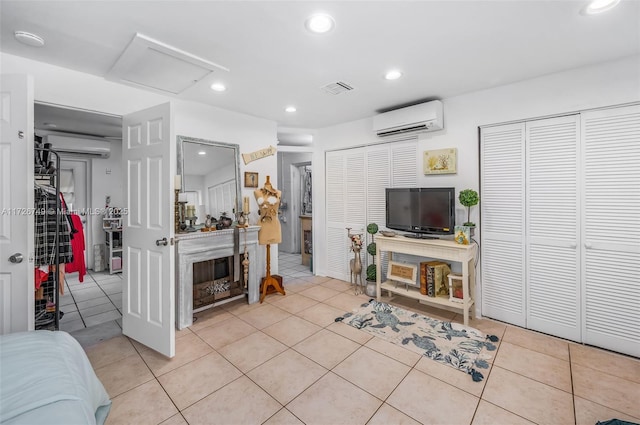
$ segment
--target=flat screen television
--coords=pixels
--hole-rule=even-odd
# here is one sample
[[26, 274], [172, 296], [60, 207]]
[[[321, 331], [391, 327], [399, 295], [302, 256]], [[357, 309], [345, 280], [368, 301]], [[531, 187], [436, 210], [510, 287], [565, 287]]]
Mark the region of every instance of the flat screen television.
[[427, 235], [446, 235], [454, 233], [455, 219], [455, 188], [386, 188], [386, 227], [396, 230], [415, 233], [414, 237], [430, 237]]

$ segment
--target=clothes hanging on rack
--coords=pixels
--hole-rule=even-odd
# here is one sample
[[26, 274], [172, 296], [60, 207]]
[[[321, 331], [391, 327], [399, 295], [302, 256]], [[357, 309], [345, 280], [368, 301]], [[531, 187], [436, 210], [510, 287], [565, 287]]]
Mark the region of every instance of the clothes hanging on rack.
[[76, 214], [69, 214], [75, 231], [72, 235], [71, 243], [73, 255], [73, 261], [65, 264], [65, 271], [68, 273], [75, 272], [79, 272], [79, 281], [83, 283], [83, 278], [86, 273], [85, 256], [84, 257], [85, 245], [84, 232], [82, 222], [80, 216]]
[[[64, 215], [64, 211], [57, 211], [58, 207], [57, 196], [41, 186], [36, 186], [34, 196], [34, 201], [36, 210], [35, 219], [35, 266], [50, 265], [56, 264], [56, 249], [59, 254], [58, 263], [62, 264], [73, 261], [73, 253], [70, 238], [70, 229], [66, 219], [58, 220], [58, 212]], [[62, 203], [59, 209], [63, 210]]]

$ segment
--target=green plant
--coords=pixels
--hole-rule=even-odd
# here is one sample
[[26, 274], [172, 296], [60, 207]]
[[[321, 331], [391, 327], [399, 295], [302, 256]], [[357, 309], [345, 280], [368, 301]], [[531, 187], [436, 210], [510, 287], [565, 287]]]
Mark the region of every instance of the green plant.
[[476, 224], [470, 221], [470, 211], [471, 207], [477, 205], [479, 201], [479, 197], [478, 193], [474, 190], [470, 189], [466, 189], [459, 192], [459, 200], [461, 204], [467, 208], [467, 221], [462, 225], [467, 226], [471, 226], [472, 228]]
[[366, 273], [366, 280], [371, 281], [376, 281], [377, 277], [375, 260], [376, 248], [376, 244], [373, 240], [373, 235], [377, 233], [379, 229], [377, 223], [371, 223], [367, 225], [366, 231], [371, 235], [372, 241], [368, 244], [367, 249], [367, 253], [372, 256], [372, 262], [367, 266]]

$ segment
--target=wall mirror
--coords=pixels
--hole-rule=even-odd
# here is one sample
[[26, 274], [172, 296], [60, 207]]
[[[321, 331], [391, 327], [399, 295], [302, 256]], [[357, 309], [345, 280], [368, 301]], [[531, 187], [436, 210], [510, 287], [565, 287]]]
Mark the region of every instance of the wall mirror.
[[239, 145], [182, 136], [177, 136], [177, 173], [182, 176], [182, 189], [188, 205], [195, 206], [196, 226], [202, 226], [208, 214], [217, 219], [224, 213], [231, 217], [238, 201], [241, 197], [240, 180]]

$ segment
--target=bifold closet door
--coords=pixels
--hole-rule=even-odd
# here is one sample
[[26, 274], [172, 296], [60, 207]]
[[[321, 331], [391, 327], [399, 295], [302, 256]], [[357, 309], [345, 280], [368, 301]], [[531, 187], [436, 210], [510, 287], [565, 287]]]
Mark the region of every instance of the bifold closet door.
[[352, 232], [363, 234], [364, 240], [361, 255], [363, 266], [363, 281], [366, 277], [365, 272], [369, 259], [365, 248], [372, 238], [366, 232], [367, 223], [376, 222], [380, 228], [385, 225], [386, 215], [385, 187], [417, 187], [417, 166], [418, 162], [416, 138], [407, 141], [336, 151], [326, 152], [325, 159], [327, 234], [327, 276], [349, 281], [349, 259], [353, 258], [353, 253], [349, 249], [350, 244], [347, 235], [347, 227], [352, 228]]
[[525, 123], [513, 124], [482, 128], [480, 148], [481, 170], [480, 196], [481, 200], [481, 229], [482, 315], [526, 327], [525, 279]]
[[580, 116], [575, 115], [531, 121], [525, 123], [526, 165], [526, 261], [526, 294], [527, 328], [577, 341], [581, 340], [579, 243], [578, 180], [579, 166], [578, 159]]
[[582, 235], [583, 248], [582, 261], [584, 269], [584, 342], [635, 356], [640, 356], [640, 105], [587, 112], [582, 117], [584, 188], [582, 203], [583, 230]]
[[350, 245], [346, 228], [350, 227], [354, 233], [364, 233], [366, 216], [365, 199], [365, 154], [363, 149], [354, 149], [350, 150], [327, 152], [325, 157], [326, 185], [326, 195], [327, 245], [326, 249], [327, 263], [327, 275], [334, 278], [349, 281], [349, 259], [353, 257], [353, 253], [349, 250]]

